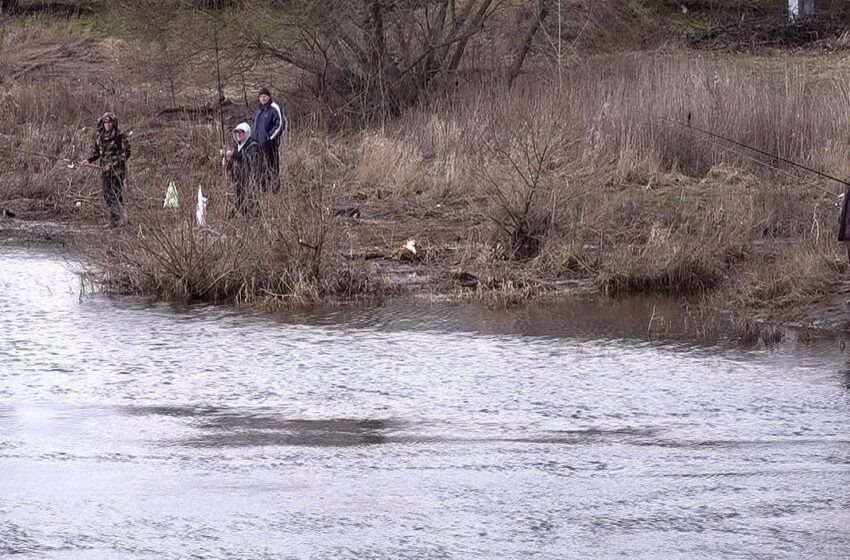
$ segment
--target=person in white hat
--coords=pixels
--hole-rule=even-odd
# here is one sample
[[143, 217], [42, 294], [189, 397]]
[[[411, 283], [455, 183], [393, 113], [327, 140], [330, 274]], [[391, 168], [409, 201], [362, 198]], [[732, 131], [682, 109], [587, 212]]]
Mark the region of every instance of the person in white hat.
[[234, 143], [234, 147], [226, 153], [222, 160], [222, 164], [228, 172], [235, 189], [236, 201], [236, 208], [243, 216], [256, 218], [259, 214], [257, 201], [262, 189], [265, 177], [265, 165], [263, 151], [259, 144], [251, 138], [251, 126], [244, 122], [236, 126], [232, 131]]

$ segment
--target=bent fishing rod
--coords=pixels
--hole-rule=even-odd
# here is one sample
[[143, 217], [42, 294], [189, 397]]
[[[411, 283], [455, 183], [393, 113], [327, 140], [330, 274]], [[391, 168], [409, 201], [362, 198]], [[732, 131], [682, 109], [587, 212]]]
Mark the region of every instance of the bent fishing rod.
[[[850, 187], [850, 183], [846, 180], [842, 180], [823, 172], [778, 155], [732, 139], [702, 128], [695, 126], [690, 123], [690, 112], [687, 123], [664, 117], [649, 117], [652, 119], [659, 119], [700, 133], [708, 136], [716, 140], [720, 140], [774, 159], [792, 166], [814, 174], [826, 179], [839, 183], [846, 188]], [[812, 186], [810, 187], [831, 195], [836, 196], [833, 192], [823, 188]], [[754, 160], [758, 162], [773, 168], [764, 162]]]

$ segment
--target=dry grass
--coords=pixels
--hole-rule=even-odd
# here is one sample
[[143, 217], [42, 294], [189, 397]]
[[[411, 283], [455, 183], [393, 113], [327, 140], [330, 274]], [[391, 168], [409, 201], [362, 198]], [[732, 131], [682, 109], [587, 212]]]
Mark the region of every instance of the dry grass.
[[802, 305], [814, 303], [831, 295], [842, 282], [848, 270], [847, 258], [841, 246], [830, 241], [817, 241], [809, 240], [784, 246], [777, 254], [747, 264], [729, 285], [723, 296], [730, 299], [742, 308], [757, 306], [769, 301], [773, 308], [780, 310]]
[[[789, 306], [831, 291], [841, 280], [840, 258], [829, 245], [834, 219], [830, 199], [811, 187], [834, 187], [771, 161], [756, 164], [750, 154], [712, 141], [671, 121], [687, 122], [838, 176], [848, 176], [845, 133], [850, 127], [850, 90], [815, 58], [713, 58], [661, 53], [589, 57], [558, 75], [553, 66], [523, 77], [509, 90], [496, 78], [486, 78], [424, 102], [384, 126], [329, 135], [319, 126], [303, 126], [288, 137], [285, 149], [286, 193], [268, 202], [264, 222], [255, 228], [227, 219], [231, 189], [217, 167], [220, 138], [216, 115], [202, 112], [161, 116], [161, 110], [175, 106], [202, 107], [215, 97], [209, 66], [197, 66], [193, 89], [180, 81], [177, 93], [164, 81], [137, 70], [144, 65], [145, 43], [99, 44], [69, 76], [62, 61], [18, 74], [0, 95], [7, 110], [0, 114], [0, 145], [78, 160], [89, 147], [94, 120], [105, 110], [114, 110], [132, 136], [133, 155], [127, 197], [132, 229], [82, 240], [97, 275], [110, 289], [175, 298], [247, 302], [308, 302], [376, 294], [385, 289], [370, 262], [343, 256], [376, 252], [391, 260], [407, 238], [416, 238], [426, 250], [419, 264], [439, 277], [476, 278], [462, 289], [474, 299], [494, 298], [513, 303], [546, 291], [562, 279], [592, 278], [603, 292], [722, 293], [749, 306]], [[97, 180], [91, 172], [69, 171], [63, 162], [0, 152], [0, 203], [23, 215], [95, 221], [101, 213]], [[211, 200], [210, 229], [195, 229], [189, 215], [178, 218], [161, 210], [162, 195], [170, 179], [177, 182], [184, 205], [190, 205], [199, 183]], [[331, 207], [352, 202], [362, 206], [364, 223], [331, 218]], [[22, 61], [43, 51], [29, 45], [15, 55]], [[38, 30], [17, 30], [24, 46]], [[90, 38], [69, 36], [56, 41], [72, 45]], [[238, 119], [245, 108], [233, 105], [227, 118]], [[310, 123], [308, 116], [294, 114], [294, 122]]]
[[25, 25], [7, 26], [0, 26], [0, 84], [5, 85], [35, 78], [45, 79], [78, 74], [81, 68], [85, 68], [87, 63], [96, 63], [104, 60], [96, 44], [92, 38], [75, 33], [68, 25], [36, 20]]
[[367, 133], [361, 142], [359, 158], [355, 172], [357, 181], [373, 195], [379, 198], [391, 195], [406, 196], [421, 190], [425, 185], [425, 177], [422, 153], [416, 146], [375, 133]]
[[[842, 82], [825, 76], [809, 59], [697, 59], [685, 55], [601, 57], [571, 70], [561, 85], [539, 76], [508, 91], [491, 86], [441, 100], [406, 116], [398, 128], [384, 133], [397, 145], [419, 145], [423, 153], [436, 154], [422, 162], [430, 179], [443, 160], [441, 153], [454, 154], [462, 166], [464, 226], [471, 248], [457, 251], [453, 265], [482, 278], [512, 258], [514, 270], [544, 280], [593, 275], [603, 291], [613, 294], [650, 291], [688, 293], [717, 290], [735, 284], [748, 262], [758, 262], [780, 242], [809, 247], [810, 241], [830, 239], [834, 218], [831, 198], [818, 189], [840, 188], [776, 162], [721, 144], [670, 121], [688, 122], [713, 131], [841, 177], [849, 172], [841, 151], [848, 91]], [[430, 129], [436, 115], [442, 125], [459, 132], [441, 140], [439, 150], [433, 149]], [[437, 200], [438, 183], [431, 178], [430, 187], [410, 197]], [[761, 290], [762, 297], [748, 298], [749, 305], [773, 305], [773, 295]], [[805, 295], [801, 291], [789, 293], [789, 301]]]
[[387, 291], [381, 275], [364, 262], [344, 258], [342, 252], [345, 242], [344, 227], [339, 226], [319, 200], [306, 195], [304, 201], [293, 205], [284, 205], [278, 200], [267, 200], [263, 220], [249, 222], [238, 217], [210, 216], [216, 227], [198, 227], [193, 216], [185, 210], [164, 215], [160, 212], [148, 212], [138, 216], [132, 226], [108, 233], [93, 232], [77, 240], [89, 264], [89, 277], [103, 289], [120, 293], [150, 295], [162, 299], [284, 307], [379, 298]]

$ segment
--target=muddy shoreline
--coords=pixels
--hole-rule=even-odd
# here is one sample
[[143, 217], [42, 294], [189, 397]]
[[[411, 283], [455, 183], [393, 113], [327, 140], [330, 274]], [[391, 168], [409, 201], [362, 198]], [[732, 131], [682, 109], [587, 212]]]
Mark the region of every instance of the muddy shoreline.
[[67, 247], [75, 230], [74, 226], [54, 221], [31, 221], [12, 218], [0, 218], [0, 244], [5, 245], [28, 246], [56, 246]]
[[[815, 338], [850, 335], [850, 287], [842, 289], [818, 303], [779, 311], [765, 308], [747, 309], [743, 319], [738, 318], [737, 323], [747, 323], [743, 328], [747, 332], [739, 333], [740, 338], [767, 341], [772, 338], [784, 338], [791, 332], [797, 338]], [[408, 297], [435, 302], [476, 303], [493, 306], [458, 290], [458, 281], [446, 281], [455, 274], [437, 264], [416, 263], [400, 259], [379, 248], [370, 251], [364, 250], [346, 256], [350, 258], [369, 260], [388, 287], [388, 297]], [[0, 222], [0, 245], [18, 247], [58, 247], [73, 251], [76, 235], [90, 233], [107, 226], [65, 223], [58, 221], [39, 221], [4, 217]], [[612, 299], [600, 293], [592, 278], [539, 282], [539, 294], [524, 301], [510, 303], [522, 305], [543, 301], [554, 301], [574, 299], [608, 301], [634, 300], [656, 296], [640, 294], [627, 295]], [[713, 321], [736, 324], [736, 320], [728, 311], [705, 309], [709, 316], [714, 315]], [[647, 333], [662, 336], [668, 334], [650, 323]], [[676, 297], [660, 295], [660, 299], [674, 301]]]

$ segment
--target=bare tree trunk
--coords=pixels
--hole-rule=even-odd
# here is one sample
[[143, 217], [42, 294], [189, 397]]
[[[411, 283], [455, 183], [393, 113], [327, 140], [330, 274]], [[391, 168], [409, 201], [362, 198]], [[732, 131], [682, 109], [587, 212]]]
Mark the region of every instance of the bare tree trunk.
[[381, 0], [364, 0], [366, 15], [366, 23], [365, 28], [367, 36], [367, 43], [369, 46], [370, 57], [373, 64], [379, 64], [384, 60], [386, 52], [386, 44], [384, 32], [384, 17], [382, 4]]
[[550, 6], [551, 0], [538, 0], [538, 4], [527, 29], [520, 42], [516, 50], [513, 61], [508, 73], [508, 80], [509, 86], [518, 77], [525, 59], [530, 49], [534, 36], [548, 14]]
[[493, 0], [483, 0], [480, 6], [474, 17], [460, 34], [458, 42], [455, 51], [448, 68], [449, 72], [453, 72], [457, 70], [463, 57], [467, 45], [471, 37], [479, 31], [483, 26], [484, 21], [487, 16], [488, 10]]
[[[383, 0], [363, 0], [365, 12], [364, 32], [365, 48], [368, 58], [368, 62], [363, 69], [365, 75], [370, 76], [366, 87], [373, 95], [377, 89], [378, 96], [377, 101], [381, 115], [396, 113], [400, 104], [399, 96], [404, 95], [394, 63], [387, 48], [385, 22], [386, 12], [390, 9], [385, 5]], [[374, 75], [375, 83], [368, 83], [372, 81]]]
[[422, 72], [423, 80], [428, 80], [437, 71], [437, 62], [435, 56], [436, 50], [439, 43], [443, 36], [450, 0], [442, 0], [437, 15], [432, 26], [431, 21], [427, 22], [429, 31], [427, 41], [425, 46], [426, 52], [426, 58], [423, 64], [424, 71]]

